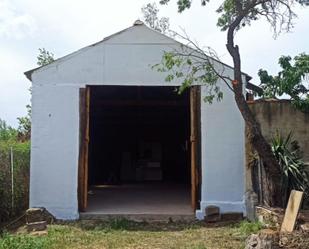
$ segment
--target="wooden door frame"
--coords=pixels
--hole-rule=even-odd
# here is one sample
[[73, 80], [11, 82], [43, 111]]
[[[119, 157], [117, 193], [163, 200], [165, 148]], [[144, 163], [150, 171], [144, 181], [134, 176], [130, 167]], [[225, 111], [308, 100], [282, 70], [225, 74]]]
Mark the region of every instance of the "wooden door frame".
[[80, 125], [79, 148], [79, 154], [78, 177], [78, 204], [80, 212], [85, 212], [88, 202], [88, 167], [89, 155], [88, 157], [89, 151], [89, 125], [90, 103], [90, 87], [86, 85], [86, 88], [80, 88], [79, 95], [79, 116], [80, 120], [79, 125]]
[[[201, 105], [201, 93], [200, 86], [192, 86], [190, 89], [190, 128], [191, 158], [190, 162], [191, 172], [191, 205], [193, 210], [195, 210], [199, 207], [201, 191]], [[89, 149], [89, 126], [90, 104], [90, 86], [86, 86], [85, 88], [80, 88], [79, 95], [79, 107], [80, 125], [79, 148], [78, 182], [78, 199], [79, 211], [83, 212], [86, 210], [88, 202], [88, 167], [89, 155], [88, 157]]]
[[198, 209], [200, 204], [201, 188], [201, 93], [200, 86], [191, 86], [190, 91], [190, 131], [191, 153], [191, 205], [193, 210]]

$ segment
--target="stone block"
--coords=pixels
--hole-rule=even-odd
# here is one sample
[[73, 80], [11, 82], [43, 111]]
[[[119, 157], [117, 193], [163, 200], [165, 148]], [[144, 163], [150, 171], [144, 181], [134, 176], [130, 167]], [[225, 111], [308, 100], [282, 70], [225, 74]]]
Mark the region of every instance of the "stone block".
[[220, 208], [216, 206], [213, 205], [207, 206], [205, 209], [206, 218], [208, 216], [215, 215], [219, 215], [220, 213]]
[[221, 220], [220, 208], [216, 206], [212, 205], [205, 207], [205, 221], [208, 222], [217, 222]]
[[29, 223], [44, 221], [47, 221], [48, 224], [50, 224], [56, 219], [44, 208], [31, 208], [26, 211], [26, 222]]
[[28, 232], [41, 231], [45, 231], [47, 228], [47, 222], [45, 221], [39, 221], [41, 222], [37, 222], [27, 223], [27, 230]]
[[221, 214], [222, 220], [227, 221], [238, 221], [243, 220], [244, 216], [243, 218], [243, 213], [233, 212], [229, 212]]
[[44, 215], [43, 217], [44, 209], [42, 208], [31, 208], [26, 211], [26, 222], [29, 223], [44, 221]]

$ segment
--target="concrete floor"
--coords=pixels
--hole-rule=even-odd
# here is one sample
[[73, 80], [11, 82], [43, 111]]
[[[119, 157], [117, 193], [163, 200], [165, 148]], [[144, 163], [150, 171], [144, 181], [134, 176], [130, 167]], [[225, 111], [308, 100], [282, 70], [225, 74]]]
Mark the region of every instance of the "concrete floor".
[[190, 187], [188, 186], [174, 184], [152, 183], [147, 184], [136, 184], [113, 186], [103, 186], [92, 188], [91, 189], [92, 194], [88, 194], [88, 207], [86, 211], [87, 214], [116, 215], [189, 215], [193, 216], [193, 211], [191, 207], [190, 192]]

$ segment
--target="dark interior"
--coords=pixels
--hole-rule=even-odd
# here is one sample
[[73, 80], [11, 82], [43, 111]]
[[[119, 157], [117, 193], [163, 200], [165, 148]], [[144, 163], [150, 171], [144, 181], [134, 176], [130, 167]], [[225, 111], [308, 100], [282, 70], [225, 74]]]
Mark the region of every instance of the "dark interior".
[[190, 126], [190, 116], [189, 91], [179, 95], [175, 87], [125, 86], [90, 86], [90, 114], [89, 171], [89, 185], [111, 185], [129, 183], [149, 182], [190, 183], [190, 150], [189, 146]]

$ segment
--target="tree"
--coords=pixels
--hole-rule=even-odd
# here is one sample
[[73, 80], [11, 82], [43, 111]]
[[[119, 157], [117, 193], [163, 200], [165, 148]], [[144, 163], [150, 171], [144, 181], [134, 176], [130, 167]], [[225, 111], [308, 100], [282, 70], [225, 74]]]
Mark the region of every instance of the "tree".
[[49, 64], [54, 61], [54, 54], [48, 51], [44, 48], [39, 48], [39, 55], [37, 57], [37, 65], [42, 66]]
[[[269, 23], [273, 29], [275, 36], [284, 31], [289, 31], [293, 26], [292, 21], [296, 16], [292, 9], [295, 2], [304, 5], [309, 5], [309, 0], [221, 0], [217, 11], [219, 15], [217, 25], [221, 30], [227, 32], [227, 40], [226, 47], [233, 60], [234, 71], [234, 75], [232, 79], [225, 77], [214, 67], [214, 63], [209, 57], [206, 51], [200, 48], [186, 36], [184, 37], [196, 51], [184, 53], [182, 51], [165, 53], [163, 57], [161, 71], [168, 71], [172, 73], [166, 79], [171, 80], [175, 77], [183, 79], [182, 84], [182, 88], [186, 88], [197, 82], [200, 82], [209, 87], [208, 94], [206, 101], [212, 102], [215, 97], [218, 101], [222, 99], [222, 93], [216, 83], [216, 77], [220, 77], [233, 92], [235, 101], [248, 129], [248, 139], [264, 162], [269, 190], [267, 201], [271, 206], [283, 206], [280, 196], [280, 168], [278, 162], [271, 149], [270, 145], [263, 136], [259, 125], [251, 111], [246, 101], [243, 91], [243, 81], [241, 69], [241, 59], [239, 50], [239, 46], [235, 44], [234, 39], [237, 32], [243, 27], [252, 24], [250, 23], [264, 17]], [[182, 12], [191, 7], [192, 0], [177, 0], [178, 12]], [[190, 71], [185, 75], [178, 69], [185, 65]], [[205, 7], [210, 0], [201, 0], [201, 5]], [[160, 4], [167, 4], [171, 0], [161, 0]]]
[[[18, 139], [21, 141], [26, 141], [30, 139], [31, 133], [31, 106], [30, 104], [26, 106], [27, 110], [27, 115], [23, 117], [18, 117], [18, 130], [17, 128], [18, 134]], [[42, 66], [49, 64], [54, 61], [54, 54], [48, 51], [44, 48], [39, 48], [39, 54], [37, 57], [37, 65]], [[29, 90], [31, 94], [31, 87]]]
[[308, 82], [309, 66], [309, 55], [304, 53], [299, 55], [294, 57], [294, 65], [292, 62], [292, 58], [289, 56], [281, 56], [279, 59], [279, 64], [282, 69], [276, 76], [269, 75], [269, 74], [266, 70], [260, 69], [258, 74], [260, 78], [261, 83], [260, 85], [263, 89], [263, 98], [274, 98], [281, 97], [284, 95], [288, 95], [294, 106], [304, 112], [309, 112], [309, 87], [304, 83]]
[[0, 119], [0, 141], [16, 140], [17, 133], [16, 129], [15, 129], [8, 125], [7, 124], [4, 120]]
[[18, 140], [21, 141], [25, 141], [30, 140], [31, 134], [31, 105], [28, 105], [26, 106], [27, 110], [27, 115], [23, 117], [18, 117], [18, 129], [17, 127], [18, 135]]
[[156, 3], [149, 3], [143, 7], [141, 9], [145, 23], [155, 30], [165, 34], [166, 33], [168, 32], [169, 28], [169, 18], [165, 17], [163, 17], [159, 18], [158, 16], [159, 10], [156, 5]]

